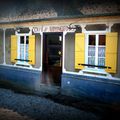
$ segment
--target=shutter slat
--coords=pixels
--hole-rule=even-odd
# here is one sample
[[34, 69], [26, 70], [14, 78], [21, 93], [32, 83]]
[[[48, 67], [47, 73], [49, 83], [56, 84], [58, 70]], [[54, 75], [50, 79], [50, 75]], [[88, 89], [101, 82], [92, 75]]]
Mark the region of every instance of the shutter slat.
[[29, 35], [29, 54], [28, 52], [30, 62], [28, 63], [34, 65], [35, 63], [35, 35], [31, 35], [30, 37]]
[[17, 59], [17, 36], [15, 35], [11, 35], [11, 62], [15, 63], [17, 61], [14, 59]]
[[75, 69], [82, 69], [85, 67], [80, 65], [81, 64], [85, 64], [85, 34], [83, 33], [76, 33], [75, 36]]
[[107, 33], [106, 36], [106, 54], [105, 58], [106, 56], [105, 61], [105, 66], [111, 67], [111, 69], [106, 69], [107, 72], [112, 73], [116, 73], [116, 68], [117, 70], [116, 66], [117, 68], [117, 47], [118, 37], [118, 33], [114, 32], [110, 33]]

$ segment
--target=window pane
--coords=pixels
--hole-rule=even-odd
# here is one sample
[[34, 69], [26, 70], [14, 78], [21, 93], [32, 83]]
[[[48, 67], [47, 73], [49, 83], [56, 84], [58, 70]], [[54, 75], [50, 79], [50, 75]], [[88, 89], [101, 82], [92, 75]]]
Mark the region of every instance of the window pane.
[[105, 57], [105, 47], [99, 47], [98, 50], [98, 57]]
[[29, 44], [29, 36], [26, 36], [26, 44]]
[[20, 59], [24, 59], [24, 36], [21, 36], [20, 39]]
[[105, 35], [99, 35], [99, 45], [105, 45], [106, 44], [105, 41]]
[[20, 47], [20, 59], [24, 59], [24, 44], [21, 44]]
[[105, 58], [98, 58], [98, 65], [103, 66], [105, 65]]
[[20, 39], [20, 44], [24, 44], [24, 36], [21, 36]]
[[95, 56], [95, 47], [93, 47], [89, 46], [88, 49], [88, 56]]
[[93, 65], [95, 65], [95, 50], [96, 40], [96, 36], [94, 35], [89, 35], [89, 39], [88, 52], [88, 64]]
[[29, 45], [27, 43], [26, 45], [26, 50], [25, 55], [25, 59], [28, 60], [28, 49]]
[[95, 45], [96, 44], [95, 41], [96, 37], [95, 39], [95, 35], [89, 35], [89, 45]]
[[105, 35], [99, 35], [99, 41], [98, 54], [98, 65], [103, 66], [105, 66], [105, 47], [106, 43], [105, 39]]
[[29, 43], [29, 36], [26, 36], [26, 43], [25, 48], [26, 46], [25, 56], [25, 60], [28, 60], [28, 55]]
[[95, 57], [88, 57], [88, 64], [93, 65], [95, 65]]

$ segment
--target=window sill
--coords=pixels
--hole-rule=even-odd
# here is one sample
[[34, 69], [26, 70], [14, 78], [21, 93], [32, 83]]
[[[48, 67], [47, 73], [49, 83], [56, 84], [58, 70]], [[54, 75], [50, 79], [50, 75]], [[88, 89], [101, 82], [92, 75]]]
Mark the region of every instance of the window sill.
[[103, 69], [89, 68], [84, 68], [84, 69], [79, 72], [79, 73], [84, 74], [90, 75], [99, 76], [112, 77], [112, 76]]
[[20, 62], [22, 61], [18, 61], [13, 65], [16, 66], [20, 66], [32, 68], [32, 66], [27, 62], [22, 62], [24, 61]]

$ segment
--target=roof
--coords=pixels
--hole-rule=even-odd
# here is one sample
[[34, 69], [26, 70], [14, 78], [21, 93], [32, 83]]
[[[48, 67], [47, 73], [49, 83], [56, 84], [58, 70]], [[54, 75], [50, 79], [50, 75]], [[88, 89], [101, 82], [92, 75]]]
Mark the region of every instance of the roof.
[[42, 20], [66, 18], [83, 17], [97, 16], [116, 15], [120, 15], [120, 1], [118, 0], [96, 0], [18, 0], [5, 0], [1, 2], [0, 7], [0, 23], [4, 23], [26, 21]]

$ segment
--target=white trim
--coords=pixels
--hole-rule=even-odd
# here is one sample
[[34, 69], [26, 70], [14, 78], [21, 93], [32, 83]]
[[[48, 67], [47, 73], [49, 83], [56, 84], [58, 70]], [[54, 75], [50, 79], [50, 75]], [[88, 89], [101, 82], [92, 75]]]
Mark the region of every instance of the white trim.
[[62, 59], [62, 72], [64, 73], [66, 71], [65, 68], [65, 37], [67, 33], [68, 32], [63, 32], [63, 46]]
[[[26, 41], [26, 36], [28, 36], [32, 35], [32, 29], [33, 28], [29, 27], [30, 30], [29, 33], [18, 33], [18, 31], [15, 31], [15, 35], [17, 36], [17, 58], [20, 59], [20, 37], [23, 36], [24, 36], [24, 41]], [[29, 65], [31, 69], [32, 67], [29, 63], [25, 62], [22, 62], [18, 61], [13, 65], [17, 66], [17, 64], [21, 65], [25, 65], [28, 66]], [[25, 58], [26, 52], [25, 54], [26, 50], [26, 46], [25, 48], [26, 42], [24, 45], [24, 60]]]
[[[85, 58], [89, 57], [88, 56], [88, 44], [89, 34], [85, 34]], [[85, 59], [85, 64], [89, 63], [88, 62], [88, 59]], [[85, 67], [86, 67], [86, 66], [85, 65]]]
[[24, 58], [25, 60], [26, 52], [26, 37], [28, 36], [24, 36]]
[[[98, 49], [99, 39], [99, 35], [97, 33], [95, 36], [95, 65], [98, 65]], [[96, 69], [97, 69], [97, 68], [96, 67]]]
[[17, 35], [17, 58], [20, 59], [20, 37], [21, 36]]
[[40, 55], [41, 59], [40, 68], [39, 68], [42, 72], [43, 64], [43, 32], [40, 32], [41, 38], [40, 36], [41, 40], [41, 57]]
[[[21, 42], [20, 44], [21, 40], [20, 42], [21, 38], [20, 40], [21, 35], [17, 35], [17, 47], [18, 45], [17, 52], [17, 58], [20, 59], [20, 55], [21, 51], [20, 52], [21, 48]], [[26, 37], [29, 35], [25, 35], [23, 36], [24, 38], [24, 45], [23, 43], [24, 47], [23, 59], [25, 59], [26, 55]], [[24, 62], [23, 61], [23, 63], [24, 63]]]
[[[85, 49], [86, 47], [85, 54], [85, 59], [86, 57], [85, 61], [86, 65], [88, 62], [88, 47], [89, 35], [95, 35], [95, 65], [98, 65], [98, 55], [99, 41], [99, 35], [105, 35], [107, 34], [102, 31], [102, 33], [99, 31], [94, 31], [96, 32], [86, 33], [86, 44], [84, 45], [86, 45]], [[86, 66], [85, 68], [87, 68]], [[97, 68], [96, 67], [96, 69], [97, 69]]]
[[28, 68], [32, 68], [32, 67], [29, 63], [24, 61], [25, 62], [18, 61], [13, 65], [16, 66], [23, 66], [23, 64], [26, 68], [30, 67]]
[[102, 35], [107, 33], [109, 31], [107, 30], [103, 31], [85, 31], [85, 34], [97, 34]]
[[[73, 75], [77, 75], [88, 76], [96, 78], [103, 78], [111, 80], [116, 80], [120, 81], [120, 78], [113, 77], [109, 74], [108, 76], [103, 76], [95, 75], [91, 73], [92, 74], [87, 74], [83, 73], [82, 69], [80, 72], [76, 72], [66, 71], [64, 73]], [[97, 81], [97, 80], [96, 79], [96, 81]]]
[[37, 68], [29, 67], [20, 66], [7, 64], [3, 65], [4, 64], [0, 64], [0, 65], [8, 67], [7, 66], [9, 67], [18, 68], [30, 70], [36, 71], [36, 70], [41, 72], [41, 70]]
[[28, 36], [32, 35], [32, 29], [33, 28], [29, 27], [30, 30], [29, 33], [18, 33], [18, 31], [15, 31], [15, 35], [24, 36], [24, 35]]
[[113, 23], [108, 23], [108, 26], [107, 31], [110, 32], [111, 32], [111, 27], [115, 24]]
[[85, 28], [86, 24], [81, 24], [83, 25], [80, 25], [82, 29], [82, 33], [85, 33], [86, 29]]

